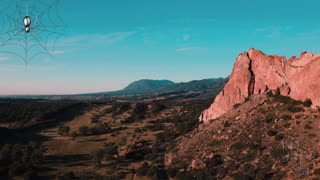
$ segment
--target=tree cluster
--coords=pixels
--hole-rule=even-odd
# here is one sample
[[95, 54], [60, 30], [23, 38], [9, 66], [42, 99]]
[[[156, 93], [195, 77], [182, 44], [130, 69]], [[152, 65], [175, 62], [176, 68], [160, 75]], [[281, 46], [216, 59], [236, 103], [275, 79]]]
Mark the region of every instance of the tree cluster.
[[10, 176], [8, 177], [19, 176], [24, 175], [25, 179], [32, 179], [32, 177], [36, 176], [36, 166], [42, 162], [44, 158], [44, 153], [48, 150], [43, 145], [36, 143], [32, 142], [28, 144], [6, 144], [1, 147], [0, 152], [0, 174], [3, 176]]

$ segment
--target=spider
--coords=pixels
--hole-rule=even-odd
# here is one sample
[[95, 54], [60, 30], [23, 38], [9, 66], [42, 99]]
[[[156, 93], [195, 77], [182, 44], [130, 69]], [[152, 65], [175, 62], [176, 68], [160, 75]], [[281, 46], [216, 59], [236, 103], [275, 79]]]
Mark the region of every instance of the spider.
[[23, 21], [24, 23], [25, 28], [25, 32], [28, 33], [30, 32], [31, 18], [29, 16], [25, 16]]
[[6, 0], [7, 4], [4, 9], [0, 9], [0, 22], [5, 25], [1, 27], [0, 34], [0, 52], [12, 54], [17, 56], [25, 62], [26, 66], [36, 57], [42, 54], [53, 56], [56, 42], [62, 34], [62, 29], [65, 25], [59, 25], [62, 21], [57, 12], [57, 7], [60, 0], [47, 0], [46, 2], [43, 0], [22, 0]]

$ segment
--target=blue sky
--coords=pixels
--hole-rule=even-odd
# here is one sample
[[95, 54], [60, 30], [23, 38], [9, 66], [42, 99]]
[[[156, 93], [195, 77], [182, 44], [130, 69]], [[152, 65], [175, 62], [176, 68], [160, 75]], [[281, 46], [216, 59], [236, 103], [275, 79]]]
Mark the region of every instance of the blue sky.
[[132, 81], [140, 79], [168, 79], [177, 82], [208, 78], [225, 77], [229, 75], [238, 54], [252, 47], [259, 49], [268, 54], [274, 54], [290, 56], [294, 55], [298, 56], [302, 51], [320, 52], [320, 13], [318, 9], [320, 2], [313, 0], [303, 2], [294, 0], [288, 1], [271, 0], [267, 1], [248, 0], [135, 0], [61, 0], [59, 7], [59, 13], [66, 25], [63, 36], [59, 39], [55, 47], [56, 51], [54, 57], [40, 56], [29, 65], [27, 70], [22, 60], [6, 54], [0, 54], [0, 94], [62, 94], [105, 91], [121, 89]]

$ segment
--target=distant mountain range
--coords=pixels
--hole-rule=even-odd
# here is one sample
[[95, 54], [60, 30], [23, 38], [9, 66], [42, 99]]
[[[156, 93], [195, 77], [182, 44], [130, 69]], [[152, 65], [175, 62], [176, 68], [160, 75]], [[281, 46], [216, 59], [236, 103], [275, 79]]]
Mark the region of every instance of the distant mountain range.
[[54, 100], [63, 99], [88, 100], [106, 100], [133, 101], [137, 100], [157, 98], [168, 99], [187, 99], [191, 98], [204, 99], [209, 99], [213, 98], [222, 90], [224, 86], [227, 82], [228, 78], [210, 78], [212, 79], [195, 80], [188, 82], [176, 83], [169, 80], [156, 80], [144, 79], [132, 82], [128, 86], [121, 90], [108, 92], [88, 93], [84, 94], [66, 95], [32, 95], [1, 96], [4, 98], [13, 98], [36, 99], [50, 99]]
[[126, 94], [143, 94], [153, 92], [153, 91], [174, 85], [175, 85], [175, 83], [171, 81], [167, 80], [154, 80], [142, 79], [144, 80], [139, 80], [134, 82], [130, 84], [122, 90], [119, 92]]
[[127, 95], [149, 95], [156, 94], [175, 93], [198, 92], [210, 90], [216, 91], [214, 90], [220, 91], [224, 86], [227, 81], [227, 78], [210, 78], [212, 79], [195, 80], [188, 82], [175, 83], [171, 81], [167, 80], [156, 80], [144, 79], [133, 82], [123, 89], [118, 91], [106, 92], [95, 93], [85, 94], [91, 96], [102, 95], [108, 96]]

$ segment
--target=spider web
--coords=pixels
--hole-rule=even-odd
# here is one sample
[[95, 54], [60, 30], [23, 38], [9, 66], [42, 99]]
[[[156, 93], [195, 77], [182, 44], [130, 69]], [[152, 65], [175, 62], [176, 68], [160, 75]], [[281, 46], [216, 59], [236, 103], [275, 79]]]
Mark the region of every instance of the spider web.
[[[43, 55], [47, 55], [51, 56], [55, 54], [55, 48], [57, 40], [62, 36], [64, 25], [62, 20], [58, 13], [59, 0], [0, 0], [0, 53], [6, 53], [14, 55], [23, 60], [26, 66], [34, 59], [38, 56]], [[25, 28], [23, 21], [25, 16], [29, 16], [31, 19], [30, 32], [26, 33], [24, 28]]]

